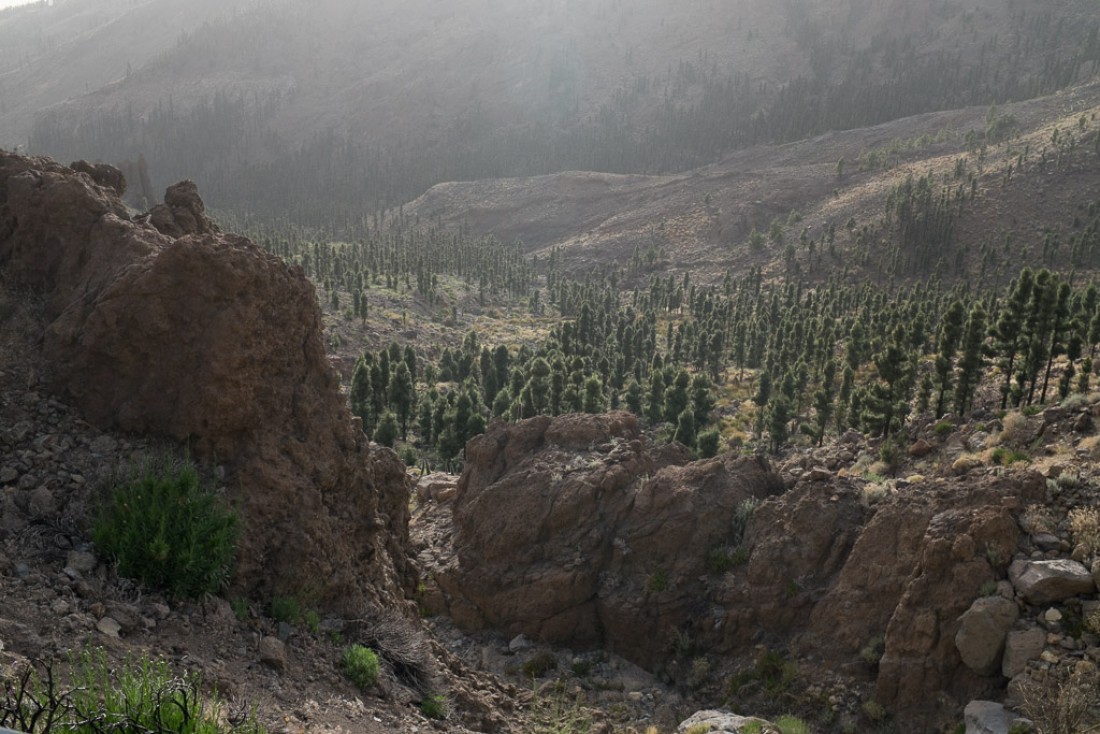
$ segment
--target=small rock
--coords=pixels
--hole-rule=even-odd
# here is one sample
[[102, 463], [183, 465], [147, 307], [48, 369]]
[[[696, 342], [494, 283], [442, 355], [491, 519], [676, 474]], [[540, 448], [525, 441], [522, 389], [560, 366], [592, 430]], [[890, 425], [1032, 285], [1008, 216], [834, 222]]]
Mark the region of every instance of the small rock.
[[1047, 623], [1053, 625], [1060, 623], [1063, 618], [1062, 613], [1056, 608], [1053, 607], [1046, 610], [1043, 615], [1043, 620]]
[[988, 701], [972, 701], [964, 709], [964, 720], [966, 734], [1006, 734], [1013, 725], [1017, 717], [1006, 709], [1002, 704]]
[[95, 555], [91, 552], [74, 550], [69, 552], [66, 562], [66, 568], [71, 568], [81, 574], [88, 574], [95, 570], [98, 561]]
[[107, 435], [101, 435], [92, 441], [90, 447], [91, 451], [97, 454], [107, 454], [115, 451], [118, 445], [116, 440]]
[[1061, 542], [1057, 536], [1051, 533], [1041, 532], [1031, 536], [1031, 540], [1038, 548], [1044, 551], [1059, 550]]
[[964, 475], [982, 466], [981, 460], [973, 456], [961, 456], [952, 463], [952, 470], [954, 474], [959, 476]]
[[750, 724], [755, 724], [762, 728], [771, 726], [767, 721], [754, 717], [745, 717], [725, 711], [713, 710], [706, 710], [697, 712], [681, 723], [677, 729], [677, 734], [687, 734], [687, 732], [703, 731], [714, 734], [738, 734]]
[[928, 455], [934, 449], [933, 445], [924, 439], [919, 439], [911, 445], [908, 450], [909, 455], [914, 458], [922, 458]]
[[117, 621], [110, 617], [103, 617], [97, 622], [96, 627], [98, 631], [108, 637], [114, 638], [118, 638], [121, 630], [121, 626]]
[[272, 636], [266, 636], [260, 639], [258, 647], [260, 662], [276, 670], [282, 671], [286, 669], [288, 665], [285, 646], [283, 642], [277, 638]]
[[11, 467], [5, 467], [0, 470], [0, 484], [9, 484], [16, 481], [19, 477], [19, 472], [15, 469]]
[[833, 473], [823, 466], [816, 466], [810, 470], [807, 477], [809, 481], [831, 481], [834, 477]]
[[1006, 638], [1001, 670], [1004, 676], [1011, 679], [1024, 672], [1029, 661], [1039, 657], [1045, 646], [1046, 636], [1043, 631], [1035, 626], [1027, 630], [1009, 632]]
[[1096, 589], [1096, 585], [1089, 570], [1079, 563], [1068, 559], [1057, 559], [1042, 561], [1014, 561], [1009, 568], [1009, 577], [1017, 591], [1030, 604], [1041, 605], [1062, 601], [1081, 594], [1092, 594]]
[[510, 652], [515, 653], [527, 650], [534, 646], [533, 644], [525, 635], [521, 634], [513, 638], [509, 643], [508, 648]]

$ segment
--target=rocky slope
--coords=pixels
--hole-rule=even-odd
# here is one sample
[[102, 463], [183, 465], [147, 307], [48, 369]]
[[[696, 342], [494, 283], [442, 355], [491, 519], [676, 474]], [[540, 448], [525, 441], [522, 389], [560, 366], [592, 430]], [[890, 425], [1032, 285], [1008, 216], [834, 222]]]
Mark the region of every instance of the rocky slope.
[[112, 189], [101, 186], [91, 177], [48, 161], [0, 154], [0, 265], [10, 285], [40, 292], [44, 303], [43, 353], [51, 369], [50, 384], [56, 394], [70, 400], [94, 426], [185, 441], [198, 456], [224, 465], [244, 524], [237, 581], [243, 591], [260, 596], [299, 594], [325, 608], [361, 614], [368, 605], [398, 606], [404, 589], [414, 584], [405, 560], [406, 490], [403, 464], [389, 451], [372, 451], [345, 408], [337, 377], [324, 355], [316, 295], [305, 276], [244, 238], [222, 234], [206, 220], [193, 184], [174, 187], [144, 222], [132, 220]]
[[[796, 455], [775, 470], [759, 459], [725, 456], [697, 463], [647, 446], [630, 414], [536, 418], [513, 426], [497, 425], [468, 446], [468, 463], [456, 491], [426, 492], [426, 508], [412, 525], [428, 585], [422, 603], [471, 630], [489, 627], [568, 647], [606, 647], [685, 686], [689, 680], [700, 699], [731, 704], [743, 714], [793, 707], [829, 731], [871, 725], [888, 714], [902, 731], [938, 731], [961, 721], [971, 700], [1020, 701], [1075, 675], [1095, 676], [1100, 631], [1083, 622], [1096, 607], [1091, 548], [1069, 529], [1070, 512], [1097, 501], [1091, 464], [1072, 460], [1091, 450], [1096, 403], [1080, 402], [1068, 410], [1056, 406], [1029, 420], [1015, 415], [1009, 428], [964, 426], [950, 437], [926, 427], [901, 472], [906, 480], [858, 477], [877, 447], [854, 433], [832, 447]], [[1030, 470], [994, 466], [988, 453], [996, 442], [1037, 452]], [[750, 497], [760, 500], [742, 532], [737, 515]], [[792, 666], [787, 679], [767, 680], [767, 665]], [[737, 686], [707, 688], [707, 679], [737, 681]]]

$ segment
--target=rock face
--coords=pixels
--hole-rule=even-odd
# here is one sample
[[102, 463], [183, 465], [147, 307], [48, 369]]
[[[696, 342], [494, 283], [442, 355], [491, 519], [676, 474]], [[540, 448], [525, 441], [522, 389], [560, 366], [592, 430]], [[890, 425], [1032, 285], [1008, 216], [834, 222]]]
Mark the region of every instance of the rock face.
[[1057, 559], [1046, 561], [1018, 561], [1013, 563], [1009, 571], [1010, 578], [1015, 588], [1028, 603], [1038, 605], [1060, 602], [1077, 595], [1092, 593], [1096, 588], [1091, 572], [1078, 562], [1066, 559]]
[[534, 418], [513, 426], [498, 424], [467, 445], [467, 467], [459, 482], [454, 508], [454, 557], [431, 569], [456, 620], [468, 627], [490, 626], [552, 643], [605, 644], [635, 660], [651, 662], [664, 651], [654, 641], [694, 619], [704, 595], [699, 579], [707, 574], [708, 553], [729, 542], [733, 518], [741, 501], [775, 495], [782, 487], [763, 461], [727, 457], [676, 467], [660, 467], [641, 441], [635, 417], [627, 413], [613, 413], [603, 416], [579, 415]]
[[1037, 626], [1026, 630], [1009, 632], [1006, 638], [1004, 654], [1002, 664], [1002, 675], [1011, 679], [1023, 672], [1028, 662], [1039, 657], [1043, 651], [1046, 641], [1046, 633]]
[[[993, 697], [1004, 689], [997, 667], [1016, 604], [1005, 599], [984, 601], [966, 618], [982, 586], [996, 580], [1017, 550], [1021, 532], [1015, 516], [1019, 509], [1046, 496], [1041, 476], [918, 479], [888, 500], [869, 508], [859, 484], [842, 478], [823, 481], [806, 477], [783, 486], [763, 460], [727, 455], [697, 463], [647, 448], [631, 415], [617, 412], [606, 416], [541, 417], [511, 425], [498, 424], [467, 446], [468, 462], [452, 509], [436, 505], [448, 542], [435, 542], [419, 556], [431, 580], [425, 597], [432, 612], [447, 612], [466, 628], [493, 627], [541, 641], [577, 645], [604, 645], [642, 665], [667, 665], [677, 640], [689, 637], [694, 648], [728, 660], [755, 660], [761, 645], [815, 661], [819, 668], [870, 671], [860, 651], [876, 638], [885, 642], [872, 694], [907, 731], [937, 731], [948, 725], [968, 701]], [[739, 541], [733, 528], [738, 508], [748, 497], [760, 501]], [[990, 635], [979, 622], [996, 620]]]
[[372, 451], [344, 405], [336, 375], [325, 357], [316, 295], [304, 274], [244, 238], [221, 234], [206, 218], [193, 184], [186, 182], [170, 188], [163, 213], [151, 217], [160, 228], [131, 221], [114, 188], [100, 188], [93, 173], [77, 173], [46, 159], [24, 158], [0, 152], [0, 266], [11, 281], [43, 291], [48, 325], [42, 347], [53, 368], [52, 389], [75, 402], [88, 421], [100, 427], [168, 436], [187, 443], [199, 457], [215, 458], [232, 472], [228, 483], [243, 519], [237, 579], [242, 588], [265, 598], [296, 593], [334, 610], [360, 611], [367, 602], [396, 598], [402, 586], [413, 584], [405, 562], [408, 487], [402, 463], [388, 450]]

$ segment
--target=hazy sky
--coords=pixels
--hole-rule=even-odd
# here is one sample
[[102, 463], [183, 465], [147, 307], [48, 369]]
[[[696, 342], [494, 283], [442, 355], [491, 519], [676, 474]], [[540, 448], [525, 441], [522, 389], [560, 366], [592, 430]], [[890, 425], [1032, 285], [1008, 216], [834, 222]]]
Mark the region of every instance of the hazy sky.
[[34, 2], [36, 0], [0, 0], [0, 8], [12, 7], [13, 6], [26, 4], [30, 2]]

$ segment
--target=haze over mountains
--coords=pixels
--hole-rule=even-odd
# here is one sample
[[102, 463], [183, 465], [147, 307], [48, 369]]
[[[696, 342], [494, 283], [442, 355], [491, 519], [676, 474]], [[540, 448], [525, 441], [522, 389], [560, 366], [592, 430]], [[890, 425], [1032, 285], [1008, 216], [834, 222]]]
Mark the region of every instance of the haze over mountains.
[[1087, 0], [903, 2], [899, 0], [789, 0], [779, 3], [756, 0], [602, 0], [541, 3], [494, 0], [273, 2], [149, 0], [69, 0], [0, 11], [0, 144], [71, 159], [146, 162], [149, 178], [142, 186], [131, 172], [133, 202], [152, 202], [167, 183], [187, 177], [197, 180], [211, 207], [338, 230], [361, 228], [375, 211], [408, 202], [440, 182], [582, 170], [666, 175], [708, 165], [744, 146], [797, 140], [831, 130], [859, 128], [918, 113], [1034, 98], [1091, 78], [1100, 60], [1096, 6]]

